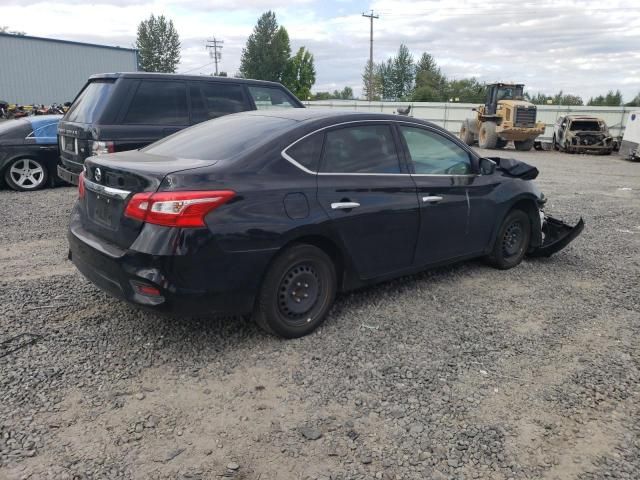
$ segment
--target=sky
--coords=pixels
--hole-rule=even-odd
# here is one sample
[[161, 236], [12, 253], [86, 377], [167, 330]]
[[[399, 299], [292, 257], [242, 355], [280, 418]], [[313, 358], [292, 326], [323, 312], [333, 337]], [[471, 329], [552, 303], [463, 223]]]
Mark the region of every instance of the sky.
[[332, 91], [349, 85], [358, 96], [362, 91], [362, 71], [369, 54], [369, 20], [361, 14], [373, 10], [379, 18], [374, 21], [374, 62], [382, 61], [395, 53], [401, 43], [405, 43], [416, 59], [425, 51], [433, 55], [445, 75], [450, 78], [476, 77], [480, 81], [496, 81], [525, 83], [529, 92], [551, 94], [561, 91], [582, 96], [584, 100], [612, 89], [620, 89], [626, 102], [640, 92], [640, 0], [580, 1], [553, 0], [527, 1], [478, 0], [434, 1], [378, 0], [371, 2], [340, 0], [247, 0], [240, 2], [215, 0], [0, 0], [0, 25], [32, 35], [126, 47], [134, 46], [137, 24], [151, 14], [163, 14], [173, 20], [183, 43], [178, 73], [209, 74], [215, 69], [204, 46], [206, 39], [214, 36], [224, 41], [221, 69], [232, 74], [238, 71], [242, 49], [260, 14], [270, 9], [276, 12], [278, 22], [288, 30], [293, 53], [302, 45], [314, 54], [317, 75], [313, 91]]

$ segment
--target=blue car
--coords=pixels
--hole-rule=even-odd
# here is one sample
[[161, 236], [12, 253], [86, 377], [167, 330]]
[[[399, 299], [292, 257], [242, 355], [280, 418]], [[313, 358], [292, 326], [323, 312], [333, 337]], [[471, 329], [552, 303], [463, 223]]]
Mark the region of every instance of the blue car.
[[11, 188], [18, 191], [28, 191], [43, 188], [55, 175], [59, 154], [57, 139], [57, 126], [62, 115], [42, 115], [0, 122], [0, 178]]

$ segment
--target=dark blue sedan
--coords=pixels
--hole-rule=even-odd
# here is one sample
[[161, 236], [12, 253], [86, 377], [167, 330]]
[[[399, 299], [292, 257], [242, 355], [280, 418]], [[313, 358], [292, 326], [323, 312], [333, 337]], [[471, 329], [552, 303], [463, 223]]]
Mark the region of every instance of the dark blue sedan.
[[59, 155], [57, 140], [57, 126], [62, 115], [42, 115], [13, 120], [8, 120], [0, 123], [0, 177], [10, 188], [20, 191], [36, 190], [44, 187], [55, 173]]
[[85, 276], [111, 294], [142, 306], [185, 314], [211, 312], [249, 314], [266, 330], [288, 338], [307, 334], [322, 323], [338, 293], [432, 267], [482, 256], [499, 269], [516, 267], [525, 255], [548, 256], [564, 247], [582, 231], [582, 220], [574, 228], [541, 212], [546, 200], [533, 182], [538, 169], [517, 160], [482, 157], [440, 127], [412, 118], [376, 114], [336, 113], [326, 110], [292, 109], [229, 115], [191, 127], [140, 150], [88, 158], [79, 183], [79, 196], [69, 222], [70, 259]]

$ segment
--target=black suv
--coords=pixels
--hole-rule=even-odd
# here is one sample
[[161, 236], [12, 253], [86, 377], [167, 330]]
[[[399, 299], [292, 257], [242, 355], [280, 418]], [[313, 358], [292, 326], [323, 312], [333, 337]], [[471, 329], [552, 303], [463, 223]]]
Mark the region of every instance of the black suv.
[[95, 155], [137, 149], [191, 125], [232, 113], [250, 110], [304, 108], [301, 102], [281, 84], [264, 81], [219, 77], [211, 77], [148, 73], [111, 73], [91, 76], [58, 126], [58, 138], [61, 164], [57, 169], [59, 177], [70, 183], [77, 184], [86, 158]]

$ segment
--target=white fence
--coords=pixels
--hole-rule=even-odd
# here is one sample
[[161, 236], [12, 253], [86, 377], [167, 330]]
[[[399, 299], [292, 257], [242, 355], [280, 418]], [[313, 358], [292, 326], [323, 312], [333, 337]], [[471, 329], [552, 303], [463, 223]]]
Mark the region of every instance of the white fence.
[[[394, 114], [399, 106], [405, 109], [408, 105], [412, 105], [411, 116], [432, 122], [448, 130], [453, 133], [457, 134], [464, 119], [473, 117], [474, 113], [472, 109], [479, 104], [460, 103], [402, 102], [371, 102], [355, 100], [332, 100], [330, 101], [312, 101], [306, 102], [307, 106], [313, 108], [331, 108], [339, 110], [350, 110], [381, 113]], [[622, 137], [629, 112], [639, 107], [604, 107], [549, 105], [538, 105], [537, 117], [539, 121], [544, 121], [546, 125], [545, 132], [541, 139], [550, 141], [553, 134], [553, 127], [558, 117], [571, 113], [593, 115], [603, 118], [609, 127], [611, 135]]]

